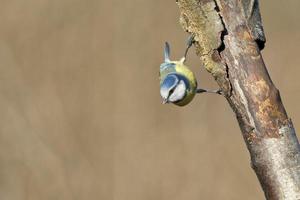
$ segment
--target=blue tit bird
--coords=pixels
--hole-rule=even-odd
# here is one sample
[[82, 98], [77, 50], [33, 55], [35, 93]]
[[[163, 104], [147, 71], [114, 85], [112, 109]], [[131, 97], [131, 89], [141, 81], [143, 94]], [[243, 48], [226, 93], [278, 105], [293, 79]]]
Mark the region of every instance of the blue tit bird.
[[160, 94], [163, 100], [163, 103], [172, 103], [179, 106], [184, 106], [191, 102], [194, 97], [196, 93], [200, 93], [207, 92], [221, 94], [221, 90], [215, 90], [197, 89], [197, 81], [195, 76], [193, 72], [184, 64], [186, 60], [187, 53], [189, 49], [193, 43], [193, 36], [188, 41], [186, 50], [183, 58], [178, 61], [170, 61], [170, 47], [168, 43], [165, 43], [164, 56], [164, 62], [160, 66]]

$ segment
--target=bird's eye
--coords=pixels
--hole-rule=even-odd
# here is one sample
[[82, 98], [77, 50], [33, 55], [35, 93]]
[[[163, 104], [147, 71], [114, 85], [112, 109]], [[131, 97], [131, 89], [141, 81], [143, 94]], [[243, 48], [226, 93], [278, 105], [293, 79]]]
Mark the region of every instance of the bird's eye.
[[169, 92], [169, 96], [172, 95], [175, 90], [175, 87], [173, 87]]

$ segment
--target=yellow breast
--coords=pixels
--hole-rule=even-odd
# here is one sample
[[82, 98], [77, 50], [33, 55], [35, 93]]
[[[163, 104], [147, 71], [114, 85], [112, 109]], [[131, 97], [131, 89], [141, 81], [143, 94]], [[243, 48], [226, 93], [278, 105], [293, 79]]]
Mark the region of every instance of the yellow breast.
[[183, 75], [184, 76], [189, 80], [190, 88], [187, 92], [187, 94], [183, 100], [179, 102], [176, 103], [176, 105], [181, 106], [187, 105], [190, 101], [191, 102], [195, 95], [196, 94], [197, 84], [196, 78], [193, 72], [186, 66], [183, 63], [179, 62], [175, 62], [176, 64], [176, 72]]

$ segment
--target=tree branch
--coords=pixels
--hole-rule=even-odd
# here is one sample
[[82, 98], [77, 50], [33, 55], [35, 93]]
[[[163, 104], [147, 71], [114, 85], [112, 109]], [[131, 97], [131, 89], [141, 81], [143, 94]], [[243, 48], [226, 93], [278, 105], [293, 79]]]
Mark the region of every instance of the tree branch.
[[260, 53], [260, 50], [264, 47], [265, 39], [257, 0], [177, 0], [180, 11], [180, 20], [181, 24], [185, 30], [195, 36], [196, 44], [196, 52], [203, 62], [205, 67], [212, 75], [224, 93], [227, 100], [236, 115], [241, 131], [250, 153], [252, 166], [258, 178], [265, 193], [266, 199], [300, 199], [300, 147], [291, 121], [288, 117], [281, 100], [279, 92], [274, 85], [271, 80]]

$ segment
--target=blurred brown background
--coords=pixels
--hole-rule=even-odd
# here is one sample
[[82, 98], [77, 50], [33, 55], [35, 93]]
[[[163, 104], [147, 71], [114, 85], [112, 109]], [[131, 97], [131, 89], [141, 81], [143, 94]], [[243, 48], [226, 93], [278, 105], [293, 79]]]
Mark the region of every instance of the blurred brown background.
[[[159, 93], [158, 71], [162, 56], [163, 42], [168, 39], [172, 46], [172, 58], [182, 57], [187, 36], [178, 23], [179, 12], [174, 0], [158, 1], [134, 0], [130, 1], [68, 0], [2, 0], [0, 11], [0, 200], [61, 200], [190, 200], [209, 199], [238, 200], [263, 199], [263, 195], [254, 173], [249, 164], [249, 157], [234, 116], [227, 103], [222, 97], [208, 94], [198, 96], [188, 107], [180, 108], [170, 105], [162, 105]], [[273, 81], [280, 90], [286, 108], [295, 125], [296, 129], [300, 131], [300, 100], [299, 63], [300, 29], [299, 0], [274, 1], [261, 1], [261, 9], [266, 35], [268, 40], [263, 54]], [[203, 88], [217, 88], [211, 77], [203, 68], [192, 49], [188, 63], [196, 73]]]

